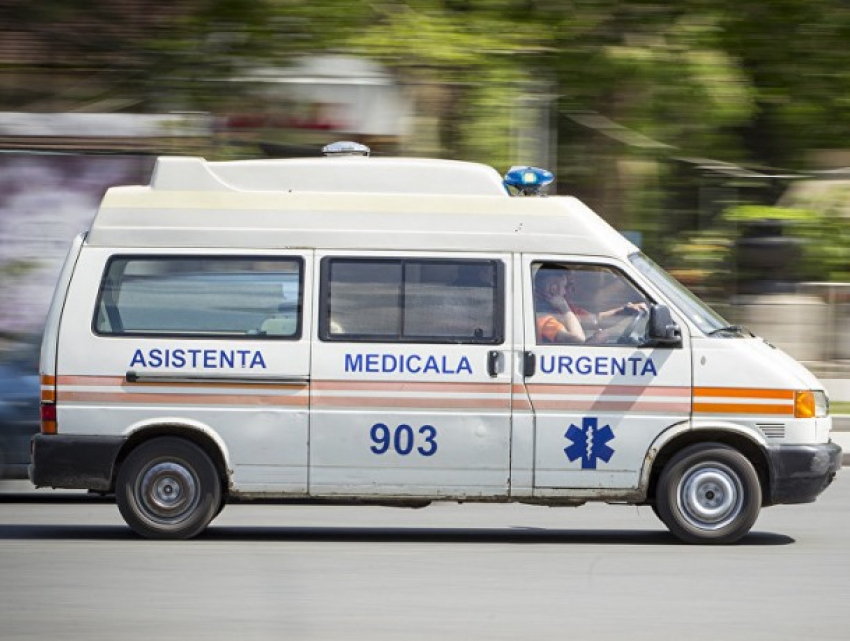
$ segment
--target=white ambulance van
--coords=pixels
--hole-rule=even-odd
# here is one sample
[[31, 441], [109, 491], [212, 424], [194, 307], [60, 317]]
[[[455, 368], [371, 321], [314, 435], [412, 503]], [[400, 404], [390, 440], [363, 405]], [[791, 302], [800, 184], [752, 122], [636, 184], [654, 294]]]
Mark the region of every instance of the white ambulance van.
[[577, 506], [589, 501], [648, 505], [676, 537], [691, 543], [732, 543], [748, 533], [763, 506], [813, 501], [830, 484], [840, 465], [841, 449], [830, 441], [831, 420], [824, 386], [781, 350], [720, 318], [587, 207], [571, 197], [522, 197], [552, 178], [546, 171], [517, 168], [504, 178], [487, 166], [455, 161], [379, 158], [367, 154], [303, 159], [214, 162], [191, 158], [160, 157], [149, 185], [109, 189], [88, 231], [75, 240], [61, 274], [46, 324], [41, 360], [42, 428], [34, 441], [30, 478], [36, 486], [114, 493], [120, 513], [138, 534], [153, 538], [190, 538], [202, 532], [230, 499], [296, 499], [418, 507], [433, 501], [519, 502], [549, 506]]

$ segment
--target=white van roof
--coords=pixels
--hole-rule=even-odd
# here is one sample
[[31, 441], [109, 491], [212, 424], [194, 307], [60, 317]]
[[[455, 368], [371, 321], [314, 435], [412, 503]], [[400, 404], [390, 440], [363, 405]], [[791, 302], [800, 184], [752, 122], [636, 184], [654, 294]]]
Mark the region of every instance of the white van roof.
[[[570, 197], [509, 197], [496, 170], [484, 165], [456, 161], [354, 157], [309, 159], [238, 161], [212, 164], [198, 158], [159, 158], [150, 186], [109, 188], [94, 219], [86, 241], [88, 245], [118, 248], [163, 248], [270, 249], [291, 248], [480, 251], [522, 251], [623, 257], [638, 249], [578, 200]], [[458, 181], [471, 193], [453, 193], [446, 185]]]
[[266, 159], [223, 162], [208, 162], [198, 157], [162, 157], [157, 160], [150, 185], [156, 190], [199, 191], [300, 192], [318, 192], [479, 195], [509, 196], [500, 176], [493, 168], [482, 164], [458, 161], [411, 158], [380, 158], [360, 156], [342, 156], [290, 159]]

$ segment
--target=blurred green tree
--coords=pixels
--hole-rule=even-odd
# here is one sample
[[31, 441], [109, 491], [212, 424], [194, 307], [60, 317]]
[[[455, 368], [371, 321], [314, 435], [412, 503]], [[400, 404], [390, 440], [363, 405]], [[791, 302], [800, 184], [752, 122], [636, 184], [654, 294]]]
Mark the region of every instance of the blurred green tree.
[[256, 66], [284, 66], [296, 57], [333, 53], [362, 56], [384, 64], [413, 95], [419, 106], [414, 138], [405, 142], [403, 151], [482, 161], [503, 169], [514, 163], [556, 160], [557, 191], [581, 196], [618, 227], [642, 231], [647, 249], [661, 260], [679, 234], [712, 227], [716, 213], [707, 216], [697, 199], [682, 196], [703, 192], [699, 167], [719, 164], [806, 169], [819, 149], [847, 149], [850, 139], [850, 48], [850, 7], [845, 0], [782, 0], [753, 4], [719, 0], [436, 0], [174, 0], [168, 4], [126, 0], [94, 4], [80, 0], [5, 0], [0, 6], [4, 37], [0, 53], [0, 109], [43, 111], [59, 110], [212, 111], [248, 100], [231, 83], [215, 82]]

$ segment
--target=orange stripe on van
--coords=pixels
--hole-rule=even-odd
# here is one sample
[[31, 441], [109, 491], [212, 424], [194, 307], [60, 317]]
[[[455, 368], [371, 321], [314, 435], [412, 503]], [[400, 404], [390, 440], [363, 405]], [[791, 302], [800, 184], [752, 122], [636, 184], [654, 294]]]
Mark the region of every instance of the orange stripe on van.
[[703, 397], [747, 398], [770, 399], [777, 399], [793, 401], [794, 397], [794, 390], [771, 389], [743, 388], [697, 387], [693, 389], [695, 398]]
[[52, 375], [41, 375], [41, 386], [54, 386], [56, 383], [56, 377]]
[[313, 380], [310, 387], [314, 392], [329, 391], [375, 391], [398, 392], [445, 392], [461, 394], [510, 394], [511, 387], [509, 383], [471, 383], [453, 382], [449, 383], [429, 382], [415, 382], [407, 381], [401, 382], [381, 381]]
[[509, 397], [493, 399], [479, 398], [454, 398], [396, 397], [390, 396], [378, 397], [356, 396], [323, 396], [313, 398], [312, 405], [315, 408], [344, 407], [361, 408], [383, 408], [432, 409], [450, 408], [473, 409], [502, 409], [506, 410], [510, 408], [510, 401]]
[[308, 387], [308, 381], [259, 383], [210, 379], [207, 381], [160, 381], [148, 380], [129, 382], [123, 377], [81, 376], [60, 376], [58, 380], [59, 386], [90, 387], [113, 387], [125, 389], [162, 388], [193, 388], [210, 389], [214, 388], [264, 390], [273, 390], [288, 389], [294, 387]]
[[290, 395], [276, 395], [196, 394], [171, 393], [167, 394], [122, 392], [118, 390], [114, 392], [93, 392], [71, 391], [65, 392], [60, 389], [58, 396], [58, 402], [85, 403], [133, 403], [147, 405], [188, 405], [211, 406], [244, 405], [305, 407], [309, 405], [309, 398], [306, 394]]
[[690, 412], [690, 402], [674, 401], [668, 402], [646, 401], [637, 399], [632, 401], [585, 400], [577, 399], [575, 400], [533, 400], [533, 407], [537, 410], [568, 410], [583, 411], [640, 412], [648, 413], [655, 412], [671, 412], [686, 414]]
[[543, 394], [557, 394], [573, 396], [582, 395], [611, 396], [632, 396], [636, 397], [649, 396], [682, 397], [690, 398], [692, 388], [684, 386], [639, 386], [617, 385], [573, 385], [551, 384], [530, 384], [527, 389], [532, 395]]
[[120, 386], [124, 381], [124, 377], [88, 376], [59, 376], [56, 383], [60, 386]]
[[769, 415], [780, 415], [793, 416], [795, 408], [791, 405], [736, 403], [714, 403], [694, 402], [694, 413], [734, 414]]

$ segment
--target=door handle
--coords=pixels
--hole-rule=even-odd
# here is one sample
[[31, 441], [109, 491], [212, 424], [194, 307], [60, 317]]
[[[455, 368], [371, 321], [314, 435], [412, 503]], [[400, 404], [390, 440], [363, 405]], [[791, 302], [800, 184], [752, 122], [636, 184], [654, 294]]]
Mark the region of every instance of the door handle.
[[501, 352], [496, 350], [492, 350], [488, 352], [487, 363], [487, 370], [490, 377], [496, 377], [498, 374]]
[[527, 378], [534, 376], [536, 369], [536, 357], [534, 353], [529, 351], [525, 351], [523, 355], [523, 376]]

